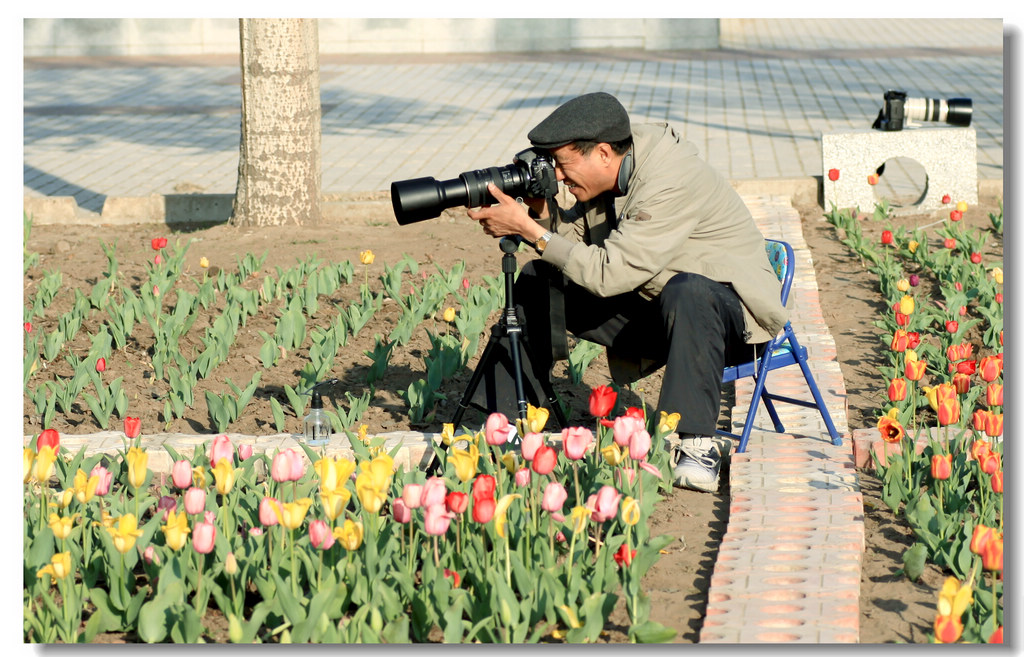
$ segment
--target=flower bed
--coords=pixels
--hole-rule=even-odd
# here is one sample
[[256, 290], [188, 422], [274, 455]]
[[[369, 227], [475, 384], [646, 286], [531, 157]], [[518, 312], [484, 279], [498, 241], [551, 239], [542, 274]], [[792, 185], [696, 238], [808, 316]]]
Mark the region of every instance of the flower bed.
[[[879, 288], [888, 310], [875, 324], [886, 342], [887, 363], [881, 368], [887, 401], [879, 410], [878, 430], [883, 441], [874, 458], [883, 483], [882, 499], [896, 513], [902, 513], [918, 540], [903, 556], [905, 574], [916, 580], [927, 560], [946, 570], [950, 578], [940, 592], [932, 639], [944, 642], [1001, 641], [1002, 613], [1002, 334], [1003, 306], [1001, 261], [984, 261], [987, 240], [1002, 238], [1002, 212], [989, 214], [990, 229], [968, 231], [960, 224], [966, 206], [951, 207], [932, 236], [923, 227], [911, 231], [894, 227], [884, 202], [870, 215], [833, 209], [825, 218], [836, 227], [837, 235], [878, 277]], [[864, 221], [882, 224], [878, 242], [865, 237]]]

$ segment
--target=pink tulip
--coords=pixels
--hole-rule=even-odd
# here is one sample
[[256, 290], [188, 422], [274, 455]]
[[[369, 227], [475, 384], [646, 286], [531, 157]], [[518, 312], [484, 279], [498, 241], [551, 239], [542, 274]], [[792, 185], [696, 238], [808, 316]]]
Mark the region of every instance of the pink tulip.
[[253, 444], [240, 444], [238, 447], [238, 452], [239, 460], [242, 461], [246, 460], [252, 457], [254, 450]]
[[618, 505], [622, 494], [612, 486], [606, 485], [601, 487], [597, 493], [589, 496], [586, 505], [592, 512], [592, 519], [596, 522], [603, 522], [614, 518], [618, 511]]
[[163, 511], [162, 517], [165, 522], [167, 518], [169, 511], [177, 508], [177, 500], [173, 497], [165, 495], [159, 498], [158, 502], [157, 509]]
[[172, 467], [172, 481], [175, 487], [183, 490], [189, 488], [192, 483], [192, 468], [190, 463], [186, 460], [177, 460]]
[[202, 522], [196, 524], [192, 531], [193, 541], [192, 540], [194, 550], [201, 554], [207, 554], [213, 551], [216, 535], [216, 528], [214, 524], [207, 522]]
[[569, 427], [562, 430], [561, 434], [563, 445], [563, 450], [567, 458], [571, 460], [579, 460], [583, 457], [594, 438], [593, 434], [589, 429], [582, 427]]
[[509, 422], [508, 418], [503, 413], [492, 413], [488, 417], [485, 423], [485, 439], [488, 445], [497, 446], [507, 443], [511, 434], [516, 429]]
[[542, 433], [529, 432], [524, 435], [521, 444], [521, 451], [523, 459], [527, 461], [532, 461], [537, 451], [544, 443], [544, 437]]
[[517, 487], [525, 487], [529, 485], [531, 476], [531, 471], [527, 468], [522, 468], [515, 472], [514, 478]]
[[290, 448], [279, 452], [273, 457], [271, 468], [271, 475], [273, 480], [280, 483], [290, 481], [297, 481], [301, 478], [304, 471], [304, 464], [301, 455], [294, 450]]
[[225, 458], [232, 462], [234, 454], [234, 448], [230, 440], [224, 433], [215, 437], [212, 444], [210, 452], [210, 463], [213, 468], [220, 459]]
[[443, 478], [434, 476], [428, 479], [423, 486], [420, 504], [424, 508], [438, 504], [443, 504], [447, 491], [445, 480]]
[[657, 467], [650, 463], [646, 461], [641, 461], [639, 465], [640, 468], [659, 478], [662, 478], [662, 473]]
[[545, 487], [542, 499], [541, 508], [546, 511], [553, 513], [561, 510], [568, 496], [567, 490], [560, 482], [551, 482]]
[[333, 545], [335, 541], [331, 527], [322, 520], [318, 519], [312, 521], [309, 526], [309, 534], [311, 543], [315, 548], [323, 550], [329, 550]]
[[211, 524], [215, 524], [217, 521], [217, 517], [215, 512], [209, 510], [204, 512], [204, 521]]
[[408, 483], [403, 487], [402, 498], [403, 502], [408, 509], [412, 510], [420, 507], [423, 491], [423, 485], [414, 483]]
[[629, 452], [630, 458], [639, 461], [643, 461], [651, 448], [651, 437], [645, 429], [641, 429], [632, 435], [629, 441]]
[[95, 495], [104, 496], [109, 493], [112, 479], [112, 473], [103, 466], [98, 464], [90, 471], [90, 476], [97, 476], [99, 480], [95, 491]]
[[143, 553], [143, 557], [144, 561], [148, 564], [155, 564], [159, 566], [160, 562], [159, 556], [152, 545], [150, 545], [145, 549]]
[[186, 512], [191, 515], [195, 515], [204, 512], [206, 501], [206, 490], [201, 488], [191, 487], [185, 492], [184, 499], [184, 504]]
[[403, 498], [399, 497], [393, 501], [392, 506], [393, 515], [396, 521], [401, 524], [406, 524], [410, 522], [412, 517], [412, 511], [405, 502]]
[[259, 520], [263, 526], [273, 526], [278, 524], [277, 516], [274, 511], [274, 506], [280, 504], [275, 498], [269, 497], [263, 497], [259, 506]]
[[613, 439], [615, 443], [621, 447], [629, 446], [632, 435], [638, 431], [646, 429], [643, 420], [634, 416], [624, 415], [615, 419], [613, 425]]
[[443, 535], [447, 532], [451, 519], [456, 515], [447, 510], [443, 502], [437, 504], [433, 504], [426, 507], [424, 519], [424, 531], [429, 535], [438, 536]]

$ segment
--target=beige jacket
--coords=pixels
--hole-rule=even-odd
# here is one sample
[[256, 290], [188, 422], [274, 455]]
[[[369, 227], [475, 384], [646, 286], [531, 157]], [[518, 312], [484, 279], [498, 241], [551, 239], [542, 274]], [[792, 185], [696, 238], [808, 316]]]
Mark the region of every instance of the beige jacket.
[[[780, 302], [780, 283], [767, 259], [763, 237], [745, 205], [728, 181], [699, 158], [696, 146], [680, 137], [667, 123], [634, 125], [633, 167], [625, 196], [614, 198], [611, 192], [563, 210], [556, 236], [550, 241], [541, 257], [561, 269], [568, 278], [598, 296], [610, 296], [634, 290], [649, 298], [656, 298], [670, 278], [680, 272], [695, 273], [732, 286], [743, 303], [746, 342], [754, 344], [772, 339], [785, 324], [789, 314]], [[658, 368], [662, 363], [640, 363], [625, 361], [608, 350], [613, 378], [620, 383], [630, 382]]]

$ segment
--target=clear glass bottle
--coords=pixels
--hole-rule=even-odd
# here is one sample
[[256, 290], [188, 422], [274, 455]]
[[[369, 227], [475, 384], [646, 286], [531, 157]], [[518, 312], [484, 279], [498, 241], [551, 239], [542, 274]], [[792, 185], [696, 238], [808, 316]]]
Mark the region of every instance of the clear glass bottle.
[[310, 446], [323, 446], [329, 443], [332, 433], [332, 426], [329, 418], [323, 409], [322, 397], [318, 390], [314, 387], [312, 394], [311, 409], [309, 414], [304, 419], [304, 436], [306, 444]]

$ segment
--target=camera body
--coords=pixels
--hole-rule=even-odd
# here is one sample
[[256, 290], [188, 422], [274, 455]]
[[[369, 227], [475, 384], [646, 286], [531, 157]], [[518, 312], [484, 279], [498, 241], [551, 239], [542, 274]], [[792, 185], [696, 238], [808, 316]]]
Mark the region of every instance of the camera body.
[[404, 225], [438, 217], [444, 209], [458, 206], [477, 207], [494, 203], [495, 199], [487, 190], [488, 183], [493, 183], [505, 194], [518, 197], [551, 198], [557, 193], [557, 182], [553, 160], [547, 151], [540, 149], [525, 149], [514, 156], [512, 164], [501, 167], [492, 167], [461, 173], [458, 178], [438, 182], [433, 176], [392, 182], [391, 187], [391, 196], [394, 213], [399, 224]]
[[968, 98], [953, 98], [946, 100], [927, 98], [908, 98], [906, 92], [895, 90], [887, 90], [883, 98], [884, 104], [871, 128], [886, 131], [899, 131], [910, 125], [914, 121], [940, 121], [953, 125], [966, 127], [970, 125], [972, 114], [972, 100]]

